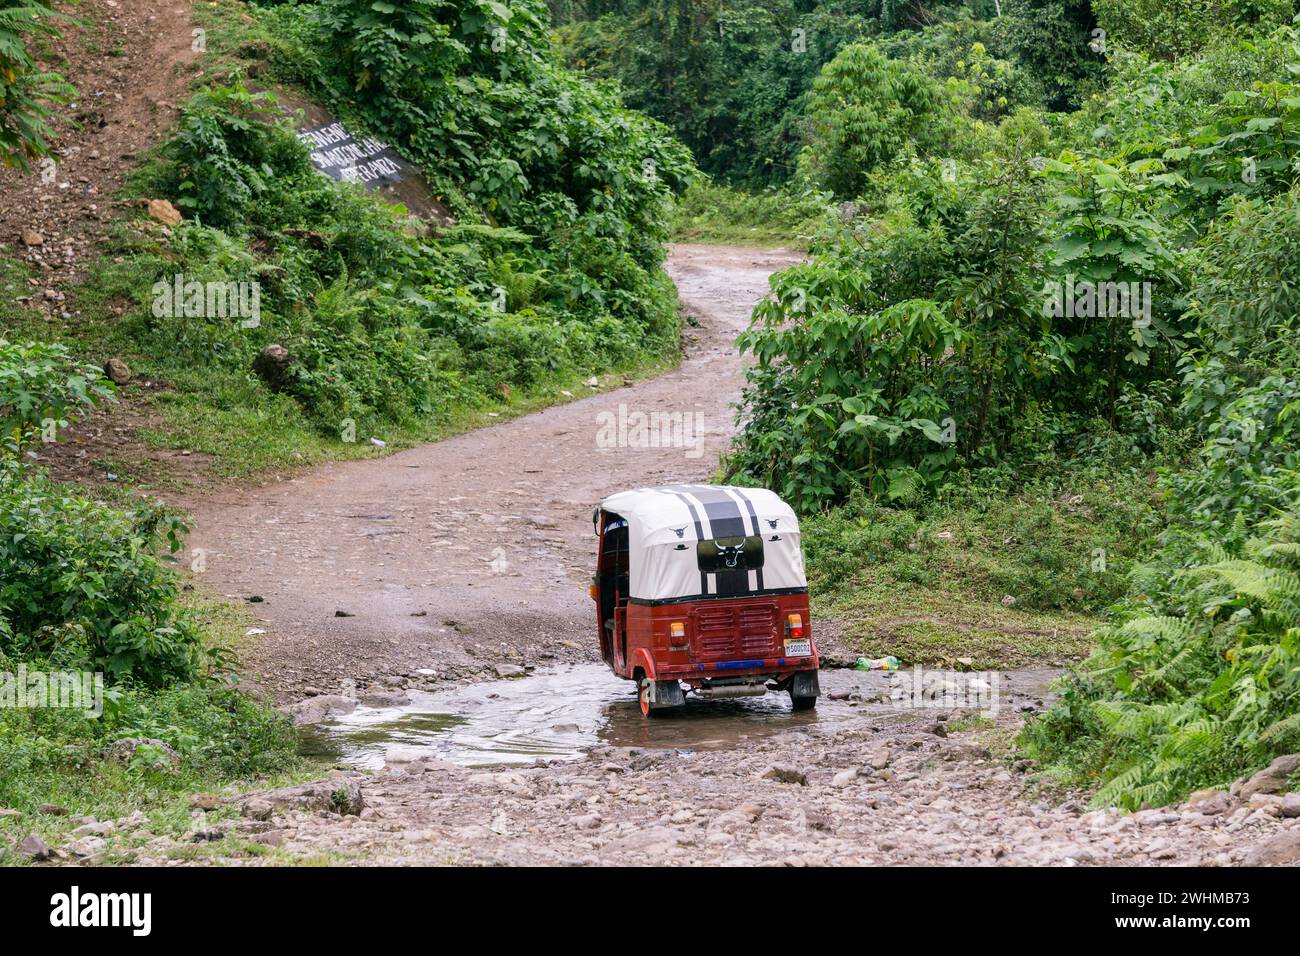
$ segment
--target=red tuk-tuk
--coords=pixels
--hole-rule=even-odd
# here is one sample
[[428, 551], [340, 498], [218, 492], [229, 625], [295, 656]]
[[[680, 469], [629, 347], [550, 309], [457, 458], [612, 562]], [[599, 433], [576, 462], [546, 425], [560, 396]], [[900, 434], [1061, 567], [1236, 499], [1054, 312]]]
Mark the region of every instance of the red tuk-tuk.
[[596, 602], [602, 656], [616, 674], [637, 684], [642, 712], [648, 716], [682, 706], [689, 691], [705, 699], [762, 696], [770, 689], [790, 692], [794, 710], [813, 709], [819, 693], [817, 652], [810, 628], [808, 595], [797, 519], [792, 509], [775, 494], [764, 489], [701, 485], [677, 485], [626, 491], [605, 498], [592, 516], [600, 544], [591, 595]]

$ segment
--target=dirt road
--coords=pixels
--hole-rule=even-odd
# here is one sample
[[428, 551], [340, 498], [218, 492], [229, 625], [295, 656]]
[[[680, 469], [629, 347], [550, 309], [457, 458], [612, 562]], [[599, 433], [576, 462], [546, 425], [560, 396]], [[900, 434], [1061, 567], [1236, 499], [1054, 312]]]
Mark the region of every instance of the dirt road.
[[[878, 676], [824, 671], [828, 696], [815, 714], [792, 715], [783, 701], [757, 714], [747, 702], [723, 702], [726, 714], [696, 707], [672, 720], [646, 722], [623, 687], [594, 660], [585, 585], [592, 555], [590, 511], [599, 496], [627, 485], [709, 478], [731, 431], [742, 366], [731, 345], [772, 272], [793, 259], [786, 254], [684, 245], [675, 249], [668, 267], [696, 321], [682, 367], [662, 377], [387, 458], [330, 466], [269, 489], [230, 492], [196, 504], [193, 546], [205, 552], [207, 581], [223, 593], [250, 599], [267, 632], [254, 658], [260, 681], [306, 716], [321, 717], [339, 682], [355, 679], [361, 701], [343, 700], [370, 760], [341, 750], [341, 760], [379, 772], [345, 770], [316, 785], [229, 799], [220, 814], [194, 810], [194, 835], [211, 857], [234, 863], [314, 861], [401, 864], [1147, 864], [1229, 865], [1285, 852], [1296, 836], [1277, 804], [1260, 798], [1138, 814], [1086, 813], [1079, 802], [1041, 794], [1007, 748], [1027, 709], [1041, 708], [1049, 673], [1007, 674], [1006, 695], [993, 719], [882, 703]], [[698, 412], [704, 424], [702, 449], [625, 447], [601, 434], [598, 415], [619, 416], [620, 404], [629, 412]], [[504, 664], [542, 664], [534, 677], [466, 686], [454, 678], [484, 675]], [[162, 861], [187, 853], [170, 837], [139, 842], [136, 862]], [[474, 769], [466, 763], [499, 763], [502, 748], [545, 758], [532, 765]]]
[[[365, 683], [431, 669], [450, 677], [504, 663], [530, 664], [547, 659], [589, 659], [594, 643], [586, 587], [594, 554], [591, 509], [603, 495], [635, 485], [709, 479], [733, 430], [733, 403], [741, 390], [741, 360], [732, 346], [773, 271], [795, 261], [793, 254], [723, 247], [678, 246], [667, 266], [696, 325], [688, 328], [685, 361], [671, 373], [378, 460], [332, 464], [276, 485], [257, 489], [233, 488], [200, 500], [180, 502], [195, 515], [187, 564], [199, 557], [205, 583], [222, 595], [248, 601], [266, 633], [248, 653], [251, 677], [283, 700], [337, 688], [344, 679]], [[636, 414], [680, 415], [677, 447], [643, 447]]]

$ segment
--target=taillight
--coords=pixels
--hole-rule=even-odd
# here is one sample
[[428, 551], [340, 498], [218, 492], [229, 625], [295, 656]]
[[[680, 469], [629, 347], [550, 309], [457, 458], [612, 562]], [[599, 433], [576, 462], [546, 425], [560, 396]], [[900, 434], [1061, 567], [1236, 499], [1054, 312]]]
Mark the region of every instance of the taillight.
[[786, 625], [787, 636], [793, 639], [802, 639], [804, 636], [804, 627], [801, 614], [788, 614]]
[[672, 622], [670, 625], [670, 643], [677, 645], [683, 645], [687, 643], [686, 632], [685, 626], [683, 622]]

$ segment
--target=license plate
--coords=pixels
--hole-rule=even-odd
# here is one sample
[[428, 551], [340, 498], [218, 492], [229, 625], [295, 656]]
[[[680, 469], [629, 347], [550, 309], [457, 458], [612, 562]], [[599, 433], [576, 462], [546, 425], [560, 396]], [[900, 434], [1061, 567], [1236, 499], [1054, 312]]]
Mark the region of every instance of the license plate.
[[799, 639], [797, 640], [785, 640], [785, 657], [792, 657], [811, 656], [811, 641], [808, 639]]

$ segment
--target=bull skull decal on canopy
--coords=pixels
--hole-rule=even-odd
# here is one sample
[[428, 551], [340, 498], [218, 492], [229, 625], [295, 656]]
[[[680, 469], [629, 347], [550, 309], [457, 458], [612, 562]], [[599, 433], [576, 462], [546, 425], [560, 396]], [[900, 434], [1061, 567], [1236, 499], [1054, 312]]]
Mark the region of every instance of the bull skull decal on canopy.
[[716, 549], [725, 566], [729, 568], [736, 568], [739, 560], [745, 548], [746, 540], [741, 538], [739, 544], [732, 546], [726, 546], [716, 541], [714, 543]]

